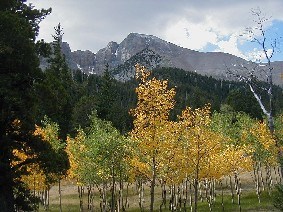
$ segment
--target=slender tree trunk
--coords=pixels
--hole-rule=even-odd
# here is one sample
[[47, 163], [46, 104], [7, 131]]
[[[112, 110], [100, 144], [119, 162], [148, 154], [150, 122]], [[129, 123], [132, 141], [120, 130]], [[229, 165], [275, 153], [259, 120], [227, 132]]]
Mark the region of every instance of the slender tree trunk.
[[43, 193], [43, 197], [42, 200], [43, 198], [43, 203], [44, 209], [46, 212], [49, 208], [49, 188], [45, 188], [47, 189], [44, 189]]
[[162, 187], [162, 201], [160, 207], [160, 211], [162, 211], [162, 207], [166, 208], [166, 184], [163, 180], [161, 187]]
[[187, 207], [188, 195], [188, 180], [186, 177], [184, 185], [184, 195], [183, 200], [184, 198], [183, 202], [184, 210], [186, 212], [187, 211]]
[[123, 211], [125, 211], [124, 206], [124, 197], [123, 190], [124, 186], [122, 177], [121, 172], [120, 170], [120, 174], [119, 187], [119, 197], [118, 208], [122, 210]]
[[106, 189], [107, 191], [107, 186], [105, 182], [103, 182], [102, 195], [102, 211], [105, 212], [107, 211], [107, 196]]
[[144, 193], [143, 182], [142, 180], [138, 180], [138, 185], [139, 199], [139, 206], [141, 211], [144, 211], [143, 203], [144, 201], [143, 196], [144, 198]]
[[115, 175], [114, 168], [114, 161], [112, 164], [112, 181], [111, 196], [111, 212], [114, 212], [115, 210], [115, 177], [114, 173]]
[[257, 162], [256, 162], [254, 166], [254, 173], [255, 183], [256, 193], [258, 197], [258, 202], [260, 203], [261, 201], [260, 196], [261, 192], [260, 183], [259, 166]]
[[229, 175], [230, 185], [231, 194], [232, 204], [234, 204], [234, 194], [232, 180], [231, 175]]
[[48, 186], [47, 195], [47, 210], [49, 210], [50, 200], [50, 189]]
[[126, 193], [125, 202], [123, 206], [123, 211], [126, 211], [126, 208], [129, 208], [128, 196], [129, 192], [129, 183], [127, 183], [126, 189]]
[[83, 211], [83, 187], [82, 186], [78, 186], [78, 190], [79, 200], [80, 211]]
[[220, 181], [221, 191], [221, 201], [222, 211], [224, 212], [225, 211], [224, 204], [224, 199], [223, 190], [223, 186], [222, 181]]
[[176, 207], [175, 196], [176, 198], [175, 184], [174, 184], [170, 186], [170, 195], [171, 193], [170, 197], [169, 208], [171, 211], [175, 211]]
[[198, 198], [198, 185], [199, 183], [197, 178], [195, 179], [194, 180], [194, 189], [195, 187], [194, 194], [194, 211], [197, 212], [197, 208]]
[[59, 178], [58, 184], [59, 184], [58, 188], [59, 194], [59, 208], [60, 212], [62, 212], [62, 202], [61, 189], [61, 181]]
[[154, 193], [155, 189], [156, 177], [156, 161], [155, 154], [152, 159], [152, 178], [150, 192], [150, 197], [151, 195], [150, 202], [150, 212], [153, 212], [154, 208]]
[[238, 199], [238, 203], [239, 211], [241, 212], [241, 185], [240, 180], [236, 172], [234, 176], [235, 180], [235, 189]]
[[192, 184], [191, 181], [189, 185], [190, 195], [190, 211], [192, 212], [193, 210], [193, 202], [192, 204], [193, 199], [192, 194], [193, 196], [192, 188]]

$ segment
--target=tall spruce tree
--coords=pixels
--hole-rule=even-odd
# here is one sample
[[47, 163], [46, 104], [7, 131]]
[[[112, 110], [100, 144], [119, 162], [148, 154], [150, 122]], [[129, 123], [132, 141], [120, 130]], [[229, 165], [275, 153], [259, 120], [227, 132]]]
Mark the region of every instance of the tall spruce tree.
[[60, 22], [55, 28], [55, 33], [53, 36], [54, 40], [51, 47], [52, 53], [49, 57], [48, 61], [49, 65], [44, 74], [44, 79], [38, 86], [38, 96], [40, 100], [42, 111], [41, 110], [42, 116], [46, 115], [50, 118], [55, 122], [59, 124], [60, 130], [60, 137], [64, 140], [66, 136], [70, 131], [71, 125], [71, 117], [73, 101], [73, 88], [74, 88], [72, 79], [71, 70], [69, 69], [64, 56], [61, 51], [63, 31]]
[[104, 120], [109, 120], [111, 116], [111, 110], [114, 100], [113, 79], [110, 74], [109, 70], [109, 66], [110, 65], [106, 64], [105, 69], [105, 71], [102, 77], [102, 81], [100, 90], [99, 94], [98, 103], [98, 117]]
[[[28, 210], [29, 196], [23, 184], [17, 180], [22, 173], [21, 167], [22, 163], [12, 167], [12, 161], [18, 159], [13, 155], [13, 150], [18, 149], [23, 149], [28, 155], [40, 152], [41, 146], [37, 145], [36, 140], [31, 133], [34, 129], [35, 118], [35, 100], [33, 96], [34, 83], [40, 77], [39, 60], [36, 52], [37, 46], [35, 41], [39, 28], [39, 24], [51, 11], [51, 9], [45, 10], [37, 10], [32, 6], [26, 4], [26, 0], [1, 0], [0, 3], [0, 151], [0, 212], [7, 212], [15, 211], [16, 208], [27, 211]], [[30, 162], [28, 159], [23, 162], [26, 163]]]

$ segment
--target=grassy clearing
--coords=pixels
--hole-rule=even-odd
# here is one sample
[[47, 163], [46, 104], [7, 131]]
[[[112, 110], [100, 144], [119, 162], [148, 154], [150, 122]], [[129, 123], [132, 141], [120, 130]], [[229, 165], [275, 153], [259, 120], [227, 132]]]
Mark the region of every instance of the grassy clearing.
[[[261, 203], [258, 202], [258, 197], [254, 190], [244, 190], [241, 196], [241, 211], [273, 211], [277, 211], [273, 205], [271, 196], [266, 192], [261, 193]], [[76, 186], [67, 185], [62, 187], [62, 210], [65, 212], [79, 212], [79, 200], [78, 196], [76, 192]], [[240, 209], [237, 203], [238, 200], [236, 195], [234, 198], [235, 203], [233, 205], [232, 202], [231, 196], [228, 191], [229, 190], [225, 190], [223, 201], [224, 203], [222, 207], [221, 200], [221, 196], [219, 190], [216, 195], [215, 201], [212, 206], [212, 211], [223, 211], [223, 206], [225, 211], [240, 211]], [[136, 212], [140, 211], [138, 204], [138, 195], [133, 187], [129, 191], [129, 208], [126, 210], [129, 212]], [[51, 190], [49, 211], [54, 212], [59, 211], [59, 200], [56, 187]], [[198, 211], [201, 211], [205, 212], [209, 211], [209, 206], [207, 201], [204, 198], [203, 201], [199, 201], [198, 206]], [[160, 187], [157, 187], [156, 192], [156, 196], [155, 207], [156, 211], [159, 211], [159, 206], [161, 203], [161, 192]], [[144, 199], [145, 199], [144, 205], [145, 211], [148, 211], [150, 194], [149, 193], [149, 187], [145, 191]], [[100, 211], [99, 204], [99, 197], [97, 193], [96, 193], [94, 206], [95, 205], [94, 211]], [[84, 211], [87, 211], [87, 196], [85, 193], [84, 198]], [[168, 199], [166, 209], [162, 210], [163, 212], [169, 211], [168, 206], [169, 201]], [[188, 211], [190, 211], [190, 207], [188, 204], [187, 207]], [[41, 207], [39, 211], [45, 211]]]

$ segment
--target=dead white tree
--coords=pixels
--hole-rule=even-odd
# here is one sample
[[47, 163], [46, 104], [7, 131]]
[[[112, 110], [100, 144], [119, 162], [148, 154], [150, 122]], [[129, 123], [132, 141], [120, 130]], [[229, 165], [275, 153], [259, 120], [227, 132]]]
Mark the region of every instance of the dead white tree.
[[[273, 81], [273, 67], [271, 61], [274, 54], [278, 52], [278, 43], [281, 38], [277, 37], [273, 39], [268, 39], [267, 34], [266, 28], [270, 19], [265, 16], [260, 9], [254, 9], [251, 11], [254, 18], [253, 20], [255, 23], [255, 27], [247, 27], [243, 36], [247, 37], [250, 41], [258, 44], [262, 52], [263, 60], [258, 59], [257, 63], [248, 63], [248, 66], [242, 65], [236, 70], [229, 70], [229, 73], [233, 75], [238, 80], [246, 83], [256, 99], [263, 112], [267, 117], [269, 129], [272, 135], [274, 132], [274, 122], [273, 89], [274, 86]], [[268, 103], [263, 101], [261, 94], [265, 92], [268, 97]], [[265, 82], [264, 84], [261, 82]]]
[[[271, 134], [274, 135], [274, 107], [273, 103], [274, 101], [273, 90], [274, 86], [273, 81], [273, 77], [274, 69], [271, 61], [274, 54], [279, 52], [279, 43], [282, 37], [276, 36], [276, 38], [271, 38], [267, 31], [267, 27], [269, 26], [270, 18], [267, 18], [265, 14], [264, 15], [260, 9], [254, 9], [251, 11], [254, 18], [253, 20], [256, 26], [252, 27], [246, 28], [245, 33], [243, 35], [249, 40], [259, 45], [262, 57], [255, 62], [249, 62], [245, 64], [240, 64], [237, 69], [233, 70], [228, 70], [229, 73], [238, 80], [244, 82], [250, 90], [257, 101], [262, 111], [265, 115], [267, 119], [269, 129]], [[278, 152], [278, 158], [282, 158], [283, 154], [279, 149]], [[281, 176], [283, 176], [283, 164], [281, 164]], [[279, 146], [277, 139], [276, 140], [276, 146]], [[265, 95], [265, 99], [261, 98]]]

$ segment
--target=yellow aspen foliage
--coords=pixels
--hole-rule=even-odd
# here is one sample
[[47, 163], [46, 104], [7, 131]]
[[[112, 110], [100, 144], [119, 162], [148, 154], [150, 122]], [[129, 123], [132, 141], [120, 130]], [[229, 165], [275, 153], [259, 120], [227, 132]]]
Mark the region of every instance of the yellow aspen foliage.
[[160, 141], [162, 142], [159, 148], [162, 153], [159, 158], [159, 162], [157, 168], [159, 171], [159, 178], [168, 185], [178, 184], [181, 183], [186, 176], [181, 168], [182, 154], [183, 153], [182, 146], [180, 143], [179, 135], [181, 134], [181, 129], [180, 125], [176, 122], [170, 121], [168, 121], [166, 125], [166, 130], [159, 130], [157, 136], [158, 136]]
[[34, 163], [32, 164], [30, 164], [27, 168], [29, 175], [23, 175], [21, 178], [23, 182], [27, 185], [28, 185], [29, 190], [42, 191], [50, 188], [50, 184], [49, 186], [47, 182], [48, 181], [46, 176], [42, 169], [40, 168], [38, 164]]
[[224, 147], [222, 152], [221, 153], [213, 162], [221, 168], [222, 172], [222, 176], [219, 177], [221, 177], [234, 174], [234, 173], [238, 173], [250, 171], [252, 170], [253, 161], [250, 155], [247, 154], [247, 149], [243, 146], [236, 146], [232, 145], [228, 146], [228, 145]]
[[209, 129], [210, 117], [210, 109], [209, 104], [203, 108], [192, 110], [189, 106], [184, 110], [179, 118], [180, 120], [179, 122], [182, 128], [182, 133], [181, 137], [183, 152], [183, 160], [182, 160], [184, 172], [193, 179], [203, 179], [208, 177], [209, 172], [208, 172], [211, 167], [211, 163], [212, 157], [220, 152], [221, 148], [221, 137], [216, 134]]
[[13, 156], [14, 160], [11, 162], [11, 166], [14, 167], [24, 162], [28, 157], [28, 155], [22, 150], [15, 149], [12, 151], [14, 158]]
[[251, 153], [254, 161], [260, 161], [270, 165], [276, 165], [278, 161], [277, 159], [278, 151], [274, 137], [271, 135], [265, 122], [263, 122], [259, 121], [255, 123], [248, 129], [242, 134], [242, 139], [243, 141], [248, 143], [249, 147], [249, 153]]
[[251, 170], [252, 165], [252, 161], [246, 152], [247, 150], [244, 145], [240, 146], [235, 146], [229, 137], [225, 136], [218, 132], [213, 131], [210, 126], [211, 124], [210, 105], [207, 105], [202, 108], [198, 108], [194, 110], [188, 107], [183, 111], [179, 122], [182, 128], [181, 138], [183, 147], [183, 152], [184, 156], [182, 161], [185, 174], [196, 180], [211, 179], [218, 179], [226, 175], [228, 175], [234, 172], [238, 172]]
[[[136, 141], [138, 146], [137, 148], [142, 157], [140, 163], [134, 163], [141, 165], [141, 161], [146, 161], [145, 164], [150, 167], [152, 166], [152, 159], [164, 154], [161, 150], [166, 143], [166, 138], [164, 135], [169, 128], [167, 125], [169, 124], [168, 119], [170, 110], [174, 107], [175, 101], [174, 102], [175, 89], [168, 89], [168, 81], [166, 80], [162, 81], [155, 78], [150, 79], [150, 73], [143, 67], [139, 65], [136, 65], [136, 76], [140, 81], [139, 85], [136, 91], [138, 99], [137, 106], [135, 109], [131, 110], [131, 114], [135, 117], [134, 122], [134, 128], [131, 133], [132, 139]], [[157, 168], [156, 163], [154, 168]], [[143, 170], [149, 170], [144, 168], [143, 168]]]
[[136, 172], [148, 177], [151, 184], [151, 196], [150, 211], [153, 211], [154, 193], [154, 189], [156, 181], [164, 167], [164, 155], [168, 153], [168, 149], [174, 147], [168, 147], [171, 145], [166, 134], [168, 134], [168, 129], [170, 129], [169, 115], [170, 111], [174, 107], [175, 103], [174, 99], [175, 93], [175, 88], [168, 89], [168, 80], [159, 80], [154, 77], [150, 78], [150, 72], [144, 67], [136, 64], [136, 78], [140, 81], [139, 85], [136, 89], [137, 97], [137, 107], [131, 110], [130, 112], [134, 117], [134, 128], [130, 134], [132, 139], [136, 144], [136, 150], [134, 158], [139, 159], [132, 162], [133, 168]]
[[84, 152], [86, 150], [84, 144], [86, 136], [84, 132], [81, 130], [79, 130], [78, 133], [74, 139], [68, 136], [67, 138], [67, 142], [66, 151], [68, 155], [69, 159], [70, 166], [68, 171], [67, 174], [67, 178], [71, 180], [74, 179], [76, 179], [78, 183], [81, 183], [81, 178], [79, 174], [79, 169], [83, 159], [82, 156], [82, 152]]

